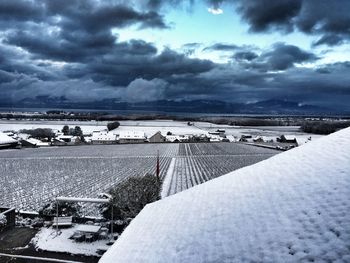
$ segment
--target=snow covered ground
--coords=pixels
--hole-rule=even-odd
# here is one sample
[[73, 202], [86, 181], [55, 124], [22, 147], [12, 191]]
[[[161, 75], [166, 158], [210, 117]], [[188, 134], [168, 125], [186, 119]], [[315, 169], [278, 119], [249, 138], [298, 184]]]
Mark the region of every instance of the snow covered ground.
[[246, 167], [146, 206], [127, 228], [118, 240], [101, 258], [100, 263], [131, 262], [338, 262], [350, 262], [350, 128], [349, 128], [275, 156], [251, 166]]
[[18, 131], [22, 129], [48, 128], [55, 130], [62, 130], [63, 126], [67, 125], [73, 128], [79, 125], [84, 133], [92, 133], [93, 131], [106, 129], [107, 122], [85, 121], [45, 121], [47, 120], [39, 121], [24, 121], [14, 120], [16, 121], [8, 120], [0, 120], [0, 131]]
[[99, 240], [91, 243], [85, 242], [76, 242], [68, 238], [74, 234], [74, 232], [78, 230], [79, 224], [67, 229], [61, 229], [58, 236], [55, 228], [47, 228], [43, 227], [30, 242], [36, 247], [34, 248], [44, 250], [46, 251], [61, 252], [73, 254], [87, 255], [87, 256], [91, 255], [95, 256], [99, 255], [96, 252], [98, 248], [103, 248], [107, 249], [109, 247], [105, 244], [110, 240]]
[[0, 150], [0, 204], [18, 209], [30, 211], [36, 211], [57, 195], [93, 198], [131, 176], [141, 176], [147, 173], [155, 173], [157, 153], [159, 149], [161, 177], [164, 177], [173, 158], [177, 159], [169, 176], [170, 183], [165, 191], [167, 195], [175, 193], [247, 165], [266, 159], [279, 152], [274, 150], [260, 148], [253, 146], [231, 143], [194, 143], [188, 144], [165, 143], [161, 144], [105, 145], [98, 145], [67, 147], [55, 147], [14, 150]]

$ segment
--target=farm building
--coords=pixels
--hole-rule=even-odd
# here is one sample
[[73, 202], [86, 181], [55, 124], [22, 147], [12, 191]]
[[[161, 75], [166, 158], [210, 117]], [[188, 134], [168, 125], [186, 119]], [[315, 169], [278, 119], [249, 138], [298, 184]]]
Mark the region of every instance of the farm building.
[[22, 139], [21, 142], [22, 146], [29, 147], [46, 147], [51, 145], [52, 144], [48, 142], [44, 142], [35, 138], [28, 138], [26, 139]]
[[158, 132], [151, 136], [148, 140], [149, 142], [154, 143], [161, 143], [166, 141], [166, 137], [162, 135], [160, 131], [158, 131]]
[[119, 135], [119, 143], [141, 143], [146, 141], [146, 136], [144, 132], [138, 131], [121, 131]]
[[253, 138], [253, 142], [263, 142], [266, 140], [261, 136], [255, 136], [257, 137]]
[[166, 137], [166, 141], [168, 142], [172, 142], [176, 143], [180, 142], [180, 140], [179, 136], [173, 135], [167, 135]]
[[212, 142], [220, 142], [222, 139], [222, 134], [218, 131], [214, 131], [216, 132], [208, 132], [208, 137], [211, 143]]
[[297, 140], [294, 136], [282, 135], [280, 137], [276, 139], [278, 141], [276, 142], [287, 143], [292, 143], [297, 144]]
[[101, 258], [100, 263], [133, 262], [304, 262], [350, 262], [350, 208], [349, 190], [350, 186], [350, 127], [328, 136], [274, 156], [256, 164], [240, 169], [177, 194], [164, 198], [160, 201], [148, 204], [124, 231], [121, 236]]
[[0, 149], [11, 148], [15, 148], [19, 146], [19, 142], [11, 137], [1, 132], [0, 133]]
[[112, 132], [104, 131], [94, 131], [92, 134], [91, 139], [91, 143], [94, 144], [112, 144], [117, 143], [117, 135]]
[[79, 136], [65, 135], [60, 135], [52, 140], [51, 144], [55, 146], [72, 145], [73, 145], [77, 144], [81, 142], [81, 140]]

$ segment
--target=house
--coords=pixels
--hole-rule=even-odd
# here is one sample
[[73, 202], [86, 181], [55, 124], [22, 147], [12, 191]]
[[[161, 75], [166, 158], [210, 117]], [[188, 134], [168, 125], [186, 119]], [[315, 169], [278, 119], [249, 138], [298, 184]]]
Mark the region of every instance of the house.
[[179, 137], [180, 136], [172, 135], [167, 135], [166, 137], [166, 141], [169, 142], [176, 143], [180, 142]]
[[19, 147], [20, 145], [20, 143], [18, 141], [11, 137], [7, 135], [2, 132], [0, 132], [0, 149], [13, 148]]
[[264, 142], [264, 138], [261, 136], [255, 136], [257, 137], [253, 138], [253, 142]]
[[94, 144], [113, 144], [117, 143], [117, 136], [115, 133], [106, 131], [107, 130], [102, 130], [104, 131], [93, 131], [91, 138], [91, 143]]
[[190, 140], [192, 136], [188, 135], [167, 135], [166, 137], [166, 141], [168, 142], [172, 142], [176, 143], [181, 142], [186, 142], [190, 141]]
[[119, 143], [141, 143], [146, 142], [146, 138], [147, 140], [145, 133], [140, 131], [121, 131], [118, 138]]
[[276, 139], [278, 141], [276, 142], [287, 143], [293, 143], [297, 144], [297, 139], [293, 136], [285, 135], [281, 135], [280, 137]]
[[220, 137], [220, 132], [216, 131], [214, 132], [208, 132], [208, 135], [210, 142], [220, 142], [222, 139], [221, 135]]
[[160, 131], [157, 132], [148, 139], [149, 142], [154, 143], [161, 143], [166, 141], [166, 137], [162, 135]]
[[57, 146], [72, 145], [77, 144], [81, 142], [81, 140], [79, 136], [65, 135], [59, 135], [59, 136], [53, 139], [52, 141], [52, 145]]
[[241, 135], [241, 139], [240, 137], [239, 142], [248, 142], [248, 139], [252, 139], [252, 136], [250, 135]]
[[64, 142], [69, 143], [76, 143], [80, 141], [78, 137], [79, 136], [65, 135], [61, 135], [55, 138], [57, 139]]
[[229, 141], [230, 142], [235, 142], [238, 140], [232, 135], [227, 135], [227, 137], [226, 137]]
[[210, 138], [206, 135], [205, 134], [202, 134], [198, 135], [194, 135], [188, 140], [191, 142], [210, 142]]
[[100, 263], [142, 262], [146, 263], [159, 262], [302, 262], [307, 261], [322, 262], [326, 261], [339, 262], [349, 262], [349, 246], [350, 234], [349, 230], [350, 206], [349, 190], [350, 184], [350, 162], [350, 127], [280, 154], [250, 166], [240, 169], [177, 194], [164, 198], [159, 201], [146, 205], [116, 241], [100, 259]]
[[218, 132], [220, 137], [225, 137], [225, 130], [223, 129], [217, 129], [217, 133]]

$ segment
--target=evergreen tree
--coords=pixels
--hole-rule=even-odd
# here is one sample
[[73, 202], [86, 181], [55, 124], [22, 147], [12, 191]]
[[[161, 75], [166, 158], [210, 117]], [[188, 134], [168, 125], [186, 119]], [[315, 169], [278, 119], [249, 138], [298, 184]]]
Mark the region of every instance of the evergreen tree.
[[62, 130], [62, 131], [64, 135], [68, 135], [70, 130], [68, 125], [65, 125]]

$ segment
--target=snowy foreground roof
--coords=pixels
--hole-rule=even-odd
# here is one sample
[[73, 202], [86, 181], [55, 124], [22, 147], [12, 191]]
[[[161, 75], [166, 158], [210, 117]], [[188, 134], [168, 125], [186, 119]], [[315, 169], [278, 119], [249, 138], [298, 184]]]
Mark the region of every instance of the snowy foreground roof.
[[241, 169], [146, 206], [132, 222], [117, 241], [105, 254], [101, 259], [101, 263], [118, 262], [302, 262], [306, 261], [323, 262], [350, 262], [350, 128], [349, 128], [274, 156], [257, 164]]

